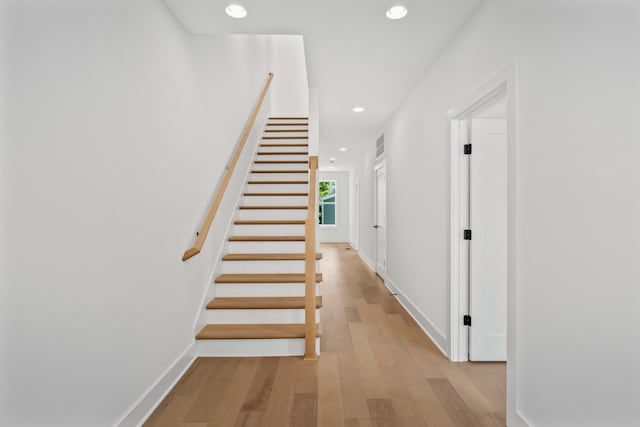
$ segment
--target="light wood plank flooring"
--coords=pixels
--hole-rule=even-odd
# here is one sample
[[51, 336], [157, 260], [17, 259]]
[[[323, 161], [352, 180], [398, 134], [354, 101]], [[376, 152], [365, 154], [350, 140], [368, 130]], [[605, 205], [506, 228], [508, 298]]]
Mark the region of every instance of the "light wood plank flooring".
[[193, 427], [222, 426], [349, 426], [432, 426], [436, 427], [505, 426], [505, 365], [501, 363], [450, 363], [440, 352], [376, 277], [345, 244], [322, 245], [323, 258], [321, 265], [324, 281], [321, 285], [323, 300], [321, 319], [323, 331], [321, 356], [316, 363], [293, 357], [273, 358], [199, 358], [148, 420], [144, 426], [188, 426]]

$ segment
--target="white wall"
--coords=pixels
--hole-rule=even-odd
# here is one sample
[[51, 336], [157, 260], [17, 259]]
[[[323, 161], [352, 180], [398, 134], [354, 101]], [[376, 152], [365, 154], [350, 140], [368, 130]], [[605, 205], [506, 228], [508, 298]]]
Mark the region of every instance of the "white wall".
[[[370, 268], [375, 269], [374, 261], [376, 256], [376, 236], [374, 232], [374, 183], [375, 179], [374, 168], [377, 163], [376, 161], [375, 144], [372, 142], [369, 150], [365, 150], [362, 155], [362, 164], [354, 166], [354, 181], [358, 180], [360, 184], [360, 201], [359, 218], [357, 222], [359, 229], [359, 244], [358, 250], [361, 257], [366, 261]], [[387, 163], [387, 170], [390, 168]]]
[[226, 164], [270, 68], [269, 38], [264, 36], [188, 36], [159, 0], [111, 0], [81, 1], [5, 0], [0, 7], [2, 48], [0, 54], [4, 71], [2, 103], [11, 107], [2, 111], [2, 244], [12, 251], [2, 254], [2, 363], [0, 424], [15, 426], [53, 425], [76, 426], [107, 426], [115, 424], [193, 342], [193, 325], [228, 223], [223, 217], [235, 200], [227, 201], [201, 255], [184, 264], [179, 258], [191, 244]]
[[319, 180], [336, 180], [336, 226], [328, 226], [320, 225], [318, 228], [318, 240], [321, 242], [350, 242], [350, 175], [348, 171], [319, 171]]
[[[7, 59], [5, 46], [7, 42], [7, 38], [2, 30], [4, 26], [4, 16], [0, 12], [0, 384], [7, 384], [9, 368], [3, 349], [3, 343], [7, 342], [10, 330], [6, 314], [9, 310], [7, 303], [9, 292], [9, 287], [7, 271], [7, 255], [8, 251], [7, 238], [7, 208], [9, 200], [9, 189], [6, 156], [7, 134], [6, 127], [7, 99], [6, 94], [7, 86], [6, 77]], [[0, 386], [0, 414], [6, 413], [9, 409], [2, 386]], [[0, 415], [0, 423], [3, 417]]]
[[[385, 128], [388, 169], [388, 276], [404, 297], [422, 313], [429, 329], [441, 332], [443, 343], [448, 344], [449, 303], [450, 139], [447, 112], [511, 60], [519, 60], [517, 119], [516, 180], [516, 258], [516, 322], [515, 403], [520, 419], [510, 413], [510, 426], [525, 418], [533, 426], [628, 426], [640, 424], [640, 348], [639, 331], [640, 284], [640, 201], [638, 163], [640, 144], [634, 125], [640, 113], [640, 4], [630, 0], [539, 0], [487, 0], [420, 82]], [[370, 216], [363, 197], [361, 208], [361, 250], [371, 257]], [[363, 188], [370, 181], [371, 159], [365, 158], [360, 178]]]
[[295, 35], [279, 35], [271, 37], [271, 68], [274, 73], [273, 86], [273, 95], [271, 99], [271, 110], [273, 116], [309, 116], [309, 90], [303, 37]]

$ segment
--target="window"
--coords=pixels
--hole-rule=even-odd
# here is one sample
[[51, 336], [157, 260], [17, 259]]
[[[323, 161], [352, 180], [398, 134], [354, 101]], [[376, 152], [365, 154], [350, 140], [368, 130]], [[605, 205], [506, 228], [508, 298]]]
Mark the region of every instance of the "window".
[[319, 195], [320, 199], [319, 206], [319, 225], [336, 225], [336, 180], [323, 180], [319, 182]]

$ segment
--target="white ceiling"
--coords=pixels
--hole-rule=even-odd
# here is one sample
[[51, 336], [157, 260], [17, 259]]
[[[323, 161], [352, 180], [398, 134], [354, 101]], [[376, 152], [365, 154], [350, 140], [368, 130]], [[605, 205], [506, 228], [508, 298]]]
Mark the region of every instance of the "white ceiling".
[[[327, 148], [345, 145], [357, 150], [357, 141], [370, 140], [372, 146], [381, 129], [447, 43], [464, 24], [483, 0], [343, 0], [165, 0], [166, 5], [189, 32], [205, 34], [301, 34], [304, 38], [310, 87], [318, 90], [320, 99], [320, 132], [322, 146]], [[406, 18], [396, 21], [387, 19], [384, 12], [394, 4], [403, 4], [410, 10]], [[248, 11], [246, 19], [232, 19], [223, 12], [228, 3], [242, 4]], [[340, 155], [332, 149], [321, 151], [321, 156]], [[367, 110], [356, 115], [352, 110], [358, 104]], [[327, 160], [321, 158], [321, 165]]]

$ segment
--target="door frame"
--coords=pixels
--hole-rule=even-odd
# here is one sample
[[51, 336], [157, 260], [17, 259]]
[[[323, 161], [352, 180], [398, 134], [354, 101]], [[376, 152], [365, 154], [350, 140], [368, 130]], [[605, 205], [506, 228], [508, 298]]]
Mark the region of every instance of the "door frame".
[[462, 167], [465, 161], [460, 141], [467, 136], [461, 134], [460, 127], [478, 109], [490, 101], [501, 92], [505, 91], [507, 100], [507, 250], [508, 257], [507, 270], [507, 421], [509, 425], [515, 413], [516, 347], [516, 324], [517, 258], [516, 249], [517, 213], [516, 209], [517, 183], [516, 177], [518, 140], [517, 136], [518, 62], [514, 60], [505, 66], [465, 98], [447, 113], [451, 126], [451, 147], [450, 255], [450, 360], [455, 361], [468, 361], [468, 328], [463, 325], [462, 318], [468, 311], [468, 269], [468, 253], [462, 243], [463, 229], [462, 222], [467, 214], [463, 212], [462, 200], [469, 195], [467, 184], [463, 182], [465, 174]]
[[[374, 209], [373, 216], [373, 221], [375, 233], [375, 256], [373, 262], [374, 271], [383, 281], [387, 281], [386, 275], [388, 263], [386, 263], [388, 251], [387, 249], [388, 237], [388, 196], [386, 190], [388, 188], [387, 181], [387, 159], [385, 158], [377, 163], [374, 167], [373, 182]], [[384, 276], [377, 273], [378, 243], [377, 214], [377, 189], [377, 171], [382, 168], [385, 168], [385, 217], [386, 219], [384, 231], [385, 235], [385, 263]]]

